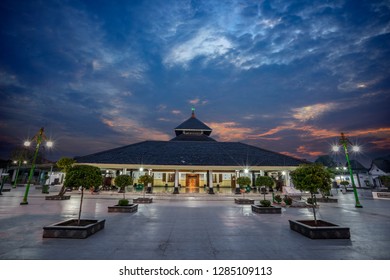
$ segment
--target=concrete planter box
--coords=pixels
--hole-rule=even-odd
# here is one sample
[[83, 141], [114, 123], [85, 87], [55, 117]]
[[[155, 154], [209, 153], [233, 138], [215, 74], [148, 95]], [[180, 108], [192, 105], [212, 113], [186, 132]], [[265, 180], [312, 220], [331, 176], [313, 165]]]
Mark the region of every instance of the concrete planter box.
[[123, 206], [117, 205], [113, 206], [109, 206], [108, 208], [108, 212], [112, 212], [127, 213], [137, 212], [138, 210], [138, 204], [128, 204], [130, 205]]
[[70, 199], [70, 195], [58, 196], [60, 195], [55, 195], [51, 196], [45, 196], [45, 200], [68, 200]]
[[241, 198], [240, 199], [236, 199], [234, 200], [236, 204], [254, 204], [254, 200], [249, 199], [245, 199]]
[[272, 206], [268, 207], [264, 207], [259, 205], [252, 205], [251, 207], [253, 212], [260, 214], [281, 214], [282, 207], [276, 207]]
[[332, 198], [324, 198], [320, 197], [322, 198], [316, 198], [317, 203], [318, 202], [325, 203], [337, 203], [338, 201], [338, 199]]
[[290, 229], [312, 239], [350, 239], [350, 229], [347, 227], [341, 227], [337, 225], [321, 220], [317, 220], [317, 226], [314, 225], [314, 220], [303, 220], [295, 221], [289, 220]]
[[43, 227], [43, 238], [64, 238], [79, 239], [83, 239], [103, 229], [105, 224], [105, 220], [87, 220], [83, 219], [80, 221], [80, 225], [77, 225], [77, 218], [69, 220]]
[[153, 202], [153, 198], [146, 198], [141, 197], [133, 199], [133, 203], [144, 204], [152, 203]]
[[390, 192], [372, 192], [373, 198], [374, 199], [379, 199], [390, 200]]

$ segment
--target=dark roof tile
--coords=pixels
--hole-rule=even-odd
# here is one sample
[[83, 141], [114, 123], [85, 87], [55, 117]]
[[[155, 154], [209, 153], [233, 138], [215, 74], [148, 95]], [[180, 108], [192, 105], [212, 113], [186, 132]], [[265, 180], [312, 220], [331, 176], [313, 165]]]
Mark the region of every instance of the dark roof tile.
[[210, 166], [235, 166], [239, 167], [252, 166], [297, 166], [307, 162], [302, 160], [281, 154], [238, 142], [197, 141], [146, 141], [81, 157], [76, 158], [77, 163], [101, 163], [124, 164], [165, 165], [179, 165]]

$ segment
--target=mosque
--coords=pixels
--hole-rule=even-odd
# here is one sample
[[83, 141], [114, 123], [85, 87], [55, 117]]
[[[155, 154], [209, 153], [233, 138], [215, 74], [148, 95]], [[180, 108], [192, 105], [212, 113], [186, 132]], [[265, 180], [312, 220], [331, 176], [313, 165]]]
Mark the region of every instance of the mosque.
[[239, 142], [219, 142], [210, 137], [213, 130], [196, 117], [194, 108], [190, 117], [175, 128], [175, 137], [169, 141], [145, 141], [108, 150], [75, 158], [79, 166], [84, 164], [96, 166], [103, 170], [108, 178], [114, 178], [120, 174], [127, 174], [132, 176], [136, 182], [139, 177], [145, 173], [153, 176], [153, 187], [181, 187], [181, 192], [192, 193], [198, 193], [206, 186], [211, 188], [215, 187], [228, 191], [236, 188], [236, 178], [246, 176], [250, 178], [254, 187], [256, 177], [265, 175], [273, 177], [278, 184], [287, 186], [291, 184], [289, 173], [300, 165], [307, 162], [303, 160]]

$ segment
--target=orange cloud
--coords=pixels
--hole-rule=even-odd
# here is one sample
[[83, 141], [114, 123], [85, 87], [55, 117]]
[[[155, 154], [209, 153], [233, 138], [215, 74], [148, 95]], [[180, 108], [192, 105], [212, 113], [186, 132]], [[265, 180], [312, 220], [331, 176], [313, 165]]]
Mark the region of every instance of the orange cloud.
[[213, 135], [221, 141], [238, 141], [248, 139], [249, 136], [254, 132], [252, 128], [238, 127], [238, 124], [234, 122], [225, 122], [219, 123], [213, 122], [215, 123], [207, 123], [207, 125], [213, 129]]
[[380, 139], [382, 140], [371, 141], [371, 143], [375, 145], [378, 149], [390, 149], [390, 140], [388, 139]]
[[293, 157], [298, 158], [302, 158], [297, 154], [285, 151], [283, 151], [278, 153]]
[[257, 137], [262, 137], [270, 135], [273, 135], [281, 131], [282, 131], [290, 129], [294, 129], [295, 125], [293, 124], [287, 124], [289, 125], [284, 125], [278, 126], [269, 130], [266, 132], [259, 134], [257, 134]]
[[315, 157], [315, 156], [319, 157], [317, 156], [323, 155], [323, 152], [319, 151], [311, 151], [307, 149], [308, 148], [304, 146], [300, 146], [297, 148], [297, 152], [301, 154], [304, 154]]

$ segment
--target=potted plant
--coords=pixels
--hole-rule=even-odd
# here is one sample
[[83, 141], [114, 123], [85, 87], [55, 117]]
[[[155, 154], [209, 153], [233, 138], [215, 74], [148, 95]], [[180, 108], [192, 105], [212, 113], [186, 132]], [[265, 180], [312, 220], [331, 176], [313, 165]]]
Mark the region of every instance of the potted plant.
[[64, 185], [67, 187], [71, 187], [80, 186], [81, 192], [78, 219], [71, 219], [47, 226], [43, 227], [43, 238], [85, 238], [104, 228], [105, 220], [87, 219], [81, 219], [82, 206], [85, 188], [92, 188], [95, 186], [100, 186], [102, 182], [101, 170], [97, 167], [88, 165], [79, 165], [71, 168], [68, 172]]
[[[56, 162], [56, 166], [61, 169], [61, 171], [65, 173], [65, 177], [67, 173], [71, 168], [76, 161], [73, 159], [65, 157], [62, 157], [61, 159]], [[65, 195], [67, 188], [64, 183], [59, 192], [57, 195], [50, 196], [46, 196], [45, 199], [48, 200], [68, 200], [70, 199], [70, 195]]]
[[[144, 186], [147, 186], [153, 182], [153, 176], [146, 174], [139, 177], [138, 182], [144, 185]], [[152, 203], [153, 199], [154, 198], [149, 198], [145, 197], [145, 187], [143, 189], [143, 197], [140, 197], [133, 199], [133, 203]]]
[[[297, 169], [290, 173], [292, 180], [296, 189], [303, 191], [308, 191], [310, 194], [313, 202], [315, 199], [315, 193], [323, 191], [329, 190], [331, 186], [331, 176], [328, 170], [321, 164], [305, 164], [297, 168]], [[321, 220], [317, 220], [316, 213], [316, 208], [314, 204], [312, 205], [314, 220], [301, 220], [295, 221], [289, 220], [290, 226], [291, 229], [313, 239], [326, 239], [331, 238], [350, 239], [350, 233], [349, 228], [339, 226], [329, 222]]]
[[281, 207], [277, 207], [273, 206], [271, 201], [266, 199], [264, 200], [260, 200], [260, 204], [258, 205], [251, 205], [252, 211], [253, 212], [260, 214], [281, 214]]
[[125, 195], [127, 186], [132, 185], [133, 181], [132, 177], [128, 175], [120, 175], [115, 178], [115, 184], [120, 188], [120, 192], [124, 193], [123, 194], [123, 198], [119, 200], [117, 205], [108, 207], [108, 212], [136, 212], [138, 209], [138, 204], [129, 204], [129, 200], [128, 199], [127, 200]]
[[240, 204], [254, 204], [254, 200], [249, 199], [245, 199], [245, 192], [246, 192], [251, 189], [250, 188], [249, 186], [251, 183], [251, 181], [249, 177], [244, 177], [246, 176], [237, 178], [237, 184], [239, 184], [241, 193], [242, 193], [243, 197], [244, 198], [236, 199], [235, 198], [235, 203]]

